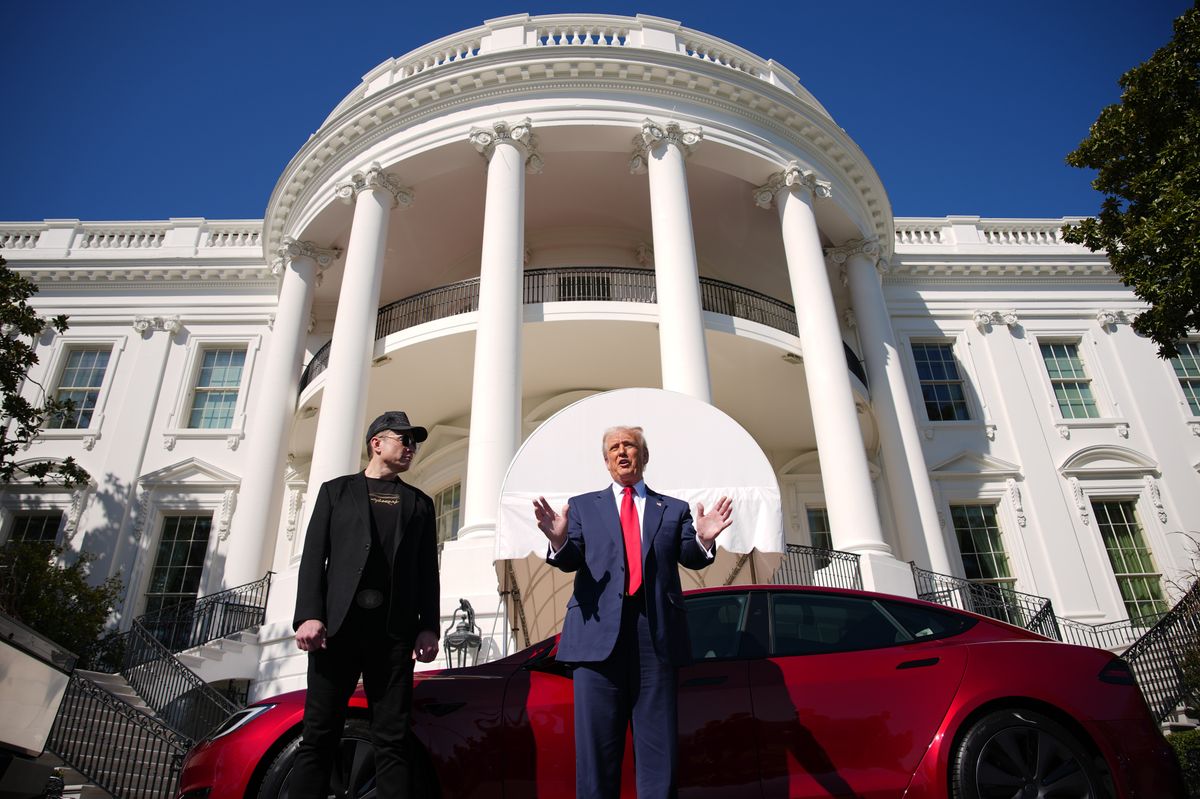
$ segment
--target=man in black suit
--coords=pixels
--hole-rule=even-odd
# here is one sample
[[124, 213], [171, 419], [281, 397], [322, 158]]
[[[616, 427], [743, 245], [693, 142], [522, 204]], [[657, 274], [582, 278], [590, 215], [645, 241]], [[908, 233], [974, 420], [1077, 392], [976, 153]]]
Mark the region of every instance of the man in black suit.
[[572, 598], [568, 601], [557, 659], [574, 664], [574, 719], [577, 755], [576, 796], [585, 799], [618, 799], [626, 728], [632, 724], [638, 798], [669, 799], [677, 795], [677, 668], [690, 662], [691, 654], [678, 566], [701, 570], [712, 561], [716, 537], [731, 524], [732, 501], [722, 496], [707, 514], [701, 503], [694, 523], [688, 503], [650, 490], [642, 479], [650, 453], [640, 427], [613, 427], [603, 434], [604, 460], [613, 482], [600, 491], [573, 497], [559, 514], [542, 496], [534, 502], [535, 519], [551, 545], [547, 563], [575, 575]]
[[308, 683], [302, 737], [288, 789], [291, 799], [325, 799], [345, 719], [347, 703], [361, 675], [371, 711], [371, 731], [376, 763], [378, 794], [382, 799], [399, 799], [410, 796], [408, 736], [415, 659], [430, 663], [438, 654], [440, 593], [433, 502], [427, 495], [401, 481], [398, 476], [409, 468], [418, 444], [427, 438], [427, 429], [411, 425], [405, 412], [389, 411], [373, 421], [365, 436], [371, 459], [364, 471], [332, 479], [320, 487], [306, 536], [299, 572], [294, 628], [297, 646], [308, 653]]

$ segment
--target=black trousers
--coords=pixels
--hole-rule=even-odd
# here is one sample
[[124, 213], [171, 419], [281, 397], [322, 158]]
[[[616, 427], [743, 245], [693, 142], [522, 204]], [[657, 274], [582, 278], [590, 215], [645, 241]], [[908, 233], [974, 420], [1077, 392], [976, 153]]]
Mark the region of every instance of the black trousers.
[[346, 715], [347, 703], [361, 675], [371, 713], [370, 727], [376, 765], [377, 799], [407, 799], [411, 795], [409, 733], [414, 664], [413, 642], [389, 637], [386, 633], [386, 611], [367, 611], [355, 607], [336, 635], [327, 639], [327, 649], [308, 653], [308, 684], [301, 742], [294, 764], [288, 790], [291, 799], [326, 799]]

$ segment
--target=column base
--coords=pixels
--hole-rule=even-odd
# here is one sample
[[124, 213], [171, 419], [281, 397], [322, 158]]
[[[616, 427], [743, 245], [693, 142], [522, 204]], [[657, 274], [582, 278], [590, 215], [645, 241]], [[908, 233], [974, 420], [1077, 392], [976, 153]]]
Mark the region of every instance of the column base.
[[916, 598], [916, 588], [911, 569], [908, 563], [903, 562], [888, 554], [872, 551], [860, 552], [859, 563], [865, 590], [912, 598]]

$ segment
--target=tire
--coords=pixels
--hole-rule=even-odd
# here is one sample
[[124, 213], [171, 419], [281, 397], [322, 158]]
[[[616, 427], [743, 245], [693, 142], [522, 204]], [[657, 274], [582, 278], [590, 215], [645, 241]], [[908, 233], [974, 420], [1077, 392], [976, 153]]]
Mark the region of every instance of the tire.
[[[365, 719], [352, 718], [346, 721], [327, 796], [339, 799], [376, 799], [374, 754], [370, 739], [369, 724]], [[296, 735], [278, 754], [266, 771], [257, 795], [258, 799], [289, 799], [289, 785], [293, 764], [300, 745], [300, 736]], [[411, 746], [413, 783], [412, 796], [418, 799], [437, 799], [440, 795], [427, 755], [422, 747], [414, 741]]]
[[1075, 734], [1054, 720], [1034, 711], [1015, 709], [994, 712], [974, 722], [960, 740], [951, 763], [952, 796], [956, 799], [1020, 799], [1037, 797], [1071, 799], [1107, 799], [1108, 793], [1088, 749]]

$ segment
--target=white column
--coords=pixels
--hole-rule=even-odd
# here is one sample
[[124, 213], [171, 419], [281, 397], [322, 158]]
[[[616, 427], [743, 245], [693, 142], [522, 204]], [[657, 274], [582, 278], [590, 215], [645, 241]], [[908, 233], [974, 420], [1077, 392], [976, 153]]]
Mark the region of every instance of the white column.
[[523, 320], [524, 202], [526, 170], [540, 172], [541, 164], [529, 119], [513, 125], [500, 121], [487, 128], [472, 128], [468, 138], [488, 163], [480, 277], [478, 321], [476, 330], [469, 442], [461, 538], [494, 533], [502, 480], [521, 441], [521, 331]]
[[272, 550], [282, 492], [282, 477], [288, 436], [294, 416], [305, 338], [318, 277], [341, 253], [335, 249], [321, 249], [311, 242], [289, 239], [279, 249], [275, 269], [282, 272], [281, 286], [265, 366], [255, 380], [258, 386], [254, 413], [248, 427], [247, 450], [236, 510], [231, 526], [228, 553], [222, 579], [225, 589], [260, 579], [265, 574], [267, 558]]
[[804, 359], [805, 373], [834, 548], [858, 554], [866, 588], [890, 593], [915, 595], [910, 569], [895, 558], [883, 536], [840, 333], [813, 206], [814, 196], [829, 197], [830, 187], [813, 173], [792, 164], [754, 193], [759, 206], [769, 207], [773, 199], [778, 209]]
[[674, 121], [662, 126], [647, 119], [634, 141], [636, 149], [630, 168], [635, 173], [648, 172], [656, 277], [662, 383], [664, 389], [680, 392], [711, 404], [711, 385], [702, 314], [702, 304], [684, 159], [703, 136], [699, 129], [683, 129]]
[[889, 492], [902, 544], [908, 557], [941, 573], [952, 574], [946, 543], [939, 524], [935, 502], [918, 430], [881, 284], [879, 268], [886, 269], [886, 261], [881, 259], [878, 242], [857, 240], [830, 250], [831, 260], [844, 266], [863, 346], [870, 391], [880, 429], [880, 441]]
[[403, 187], [376, 163], [367, 170], [357, 173], [337, 188], [338, 197], [355, 205], [327, 369], [307, 493], [312, 500], [322, 483], [337, 476], [359, 470], [364, 444], [366, 399], [370, 365], [374, 347], [376, 322], [390, 211], [400, 205], [410, 206], [414, 198], [411, 190]]

